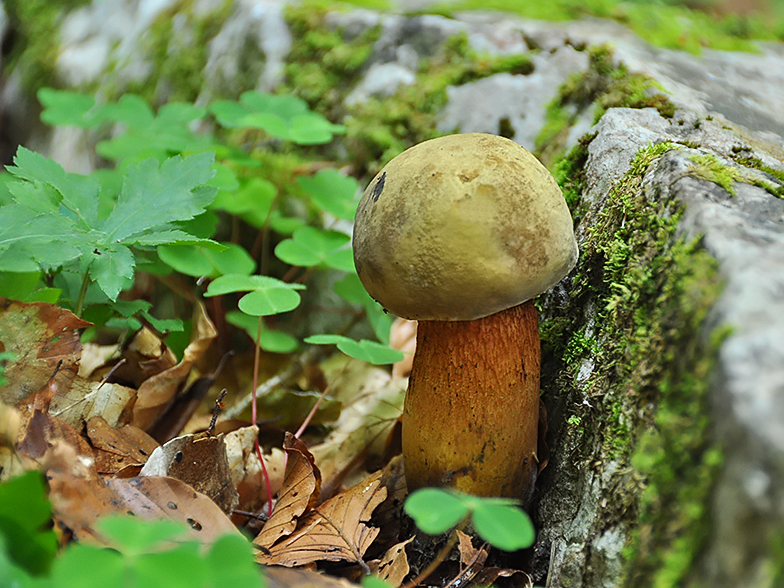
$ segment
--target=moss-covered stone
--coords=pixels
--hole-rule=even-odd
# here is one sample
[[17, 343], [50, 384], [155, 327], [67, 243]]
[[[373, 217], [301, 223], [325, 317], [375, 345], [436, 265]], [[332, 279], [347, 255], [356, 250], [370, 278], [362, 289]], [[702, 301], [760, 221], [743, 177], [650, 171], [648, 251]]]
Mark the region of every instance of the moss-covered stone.
[[[706, 393], [716, 347], [700, 344], [703, 319], [721, 290], [715, 260], [700, 248], [699, 242], [683, 242], [674, 236], [680, 216], [680, 204], [645, 194], [642, 183], [649, 168], [664, 152], [678, 147], [664, 142], [641, 150], [622, 179], [613, 188], [583, 247], [567, 310], [543, 328], [543, 389], [549, 413], [560, 414], [566, 397], [564, 424], [551, 423], [557, 435], [569, 436], [578, 421], [587, 460], [610, 477], [604, 483], [602, 515], [591, 523], [596, 535], [614, 527], [631, 536], [624, 550], [626, 564], [622, 586], [682, 586], [706, 537], [706, 505], [722, 457], [710, 440]], [[578, 145], [561, 164], [563, 170], [581, 169], [586, 156], [585, 145]], [[587, 380], [578, 381], [577, 375], [586, 363], [594, 368]], [[574, 185], [564, 182], [564, 192], [574, 195], [580, 187], [579, 175]], [[557, 389], [559, 398], [546, 396]], [[573, 174], [560, 174], [562, 181]], [[572, 206], [580, 210], [579, 199]]]
[[563, 84], [558, 95], [548, 106], [544, 125], [535, 141], [535, 153], [546, 163], [553, 162], [562, 151], [571, 127], [588, 108], [593, 109], [593, 122], [596, 123], [609, 108], [623, 107], [632, 108], [656, 108], [660, 115], [666, 118], [672, 118], [676, 108], [663, 92], [659, 84], [651, 78], [642, 74], [629, 72], [623, 63], [618, 64], [614, 62], [613, 49], [606, 45], [588, 48], [589, 67], [585, 72], [574, 74]]
[[139, 48], [153, 64], [152, 75], [140, 82], [130, 84], [125, 88], [114, 88], [114, 94], [133, 93], [140, 95], [151, 104], [160, 104], [177, 101], [195, 101], [202, 89], [204, 81], [204, 69], [207, 63], [209, 41], [218, 34], [232, 10], [234, 0], [225, 0], [213, 11], [206, 15], [198, 15], [194, 9], [194, 0], [182, 0], [159, 15], [142, 40]]

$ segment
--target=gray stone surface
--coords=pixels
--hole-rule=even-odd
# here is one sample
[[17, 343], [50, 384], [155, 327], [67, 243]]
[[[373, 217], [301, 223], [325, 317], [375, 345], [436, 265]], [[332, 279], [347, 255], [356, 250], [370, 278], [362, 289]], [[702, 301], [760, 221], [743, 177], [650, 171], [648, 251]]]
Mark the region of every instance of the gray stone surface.
[[[559, 88], [569, 75], [588, 69], [588, 56], [583, 52], [579, 52], [565, 45], [550, 53], [540, 53], [532, 57], [534, 69], [530, 75], [516, 75], [502, 73], [457, 87], [448, 88], [449, 103], [439, 117], [438, 127], [441, 132], [452, 132], [457, 129], [463, 132], [482, 132], [499, 134], [504, 120], [514, 131], [514, 141], [533, 151], [535, 139], [545, 122], [546, 106], [556, 95]], [[487, 39], [487, 37], [477, 34], [475, 38]]]

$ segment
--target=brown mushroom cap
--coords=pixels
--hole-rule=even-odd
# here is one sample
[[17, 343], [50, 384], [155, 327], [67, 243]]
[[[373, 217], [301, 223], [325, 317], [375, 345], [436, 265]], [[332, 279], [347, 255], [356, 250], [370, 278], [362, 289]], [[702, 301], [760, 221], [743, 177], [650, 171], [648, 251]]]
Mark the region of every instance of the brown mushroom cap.
[[552, 175], [533, 155], [509, 139], [489, 134], [473, 133], [447, 136], [417, 144], [389, 162], [369, 184], [358, 207], [354, 230], [354, 257], [358, 275], [370, 295], [392, 313], [412, 320], [474, 320], [520, 304], [549, 289], [564, 277], [576, 263], [578, 253], [570, 214], [563, 196]]

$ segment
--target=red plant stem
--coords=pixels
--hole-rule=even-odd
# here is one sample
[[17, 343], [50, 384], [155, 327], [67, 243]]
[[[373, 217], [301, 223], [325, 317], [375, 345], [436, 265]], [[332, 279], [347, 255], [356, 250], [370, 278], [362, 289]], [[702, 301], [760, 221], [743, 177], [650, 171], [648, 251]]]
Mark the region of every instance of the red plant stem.
[[[258, 379], [260, 355], [260, 337], [262, 329], [263, 319], [259, 316], [257, 333], [255, 345], [252, 391], [252, 422], [253, 426], [257, 426], [257, 400], [256, 393], [258, 385]], [[273, 506], [270, 479], [262, 455], [257, 433], [254, 442], [254, 448], [258, 457], [266, 487], [267, 493], [268, 516], [272, 515]]]

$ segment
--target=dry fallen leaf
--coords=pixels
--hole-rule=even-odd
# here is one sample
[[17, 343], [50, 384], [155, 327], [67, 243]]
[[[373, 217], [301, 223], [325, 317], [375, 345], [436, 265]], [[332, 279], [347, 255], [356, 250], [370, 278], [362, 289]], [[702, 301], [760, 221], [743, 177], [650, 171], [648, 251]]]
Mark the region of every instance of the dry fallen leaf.
[[[226, 434], [225, 438], [226, 450], [231, 479], [237, 489], [239, 496], [239, 504], [237, 508], [244, 511], [253, 512], [259, 511], [265, 502], [267, 494], [264, 477], [256, 454], [254, 450], [254, 440], [258, 434], [258, 427], [249, 425]], [[262, 455], [270, 481], [272, 495], [277, 495], [283, 485], [285, 465], [285, 454], [282, 449], [275, 447], [270, 453]]]
[[155, 449], [143, 467], [140, 476], [166, 476], [183, 481], [211, 499], [225, 512], [230, 515], [239, 502], [238, 495], [230, 476], [223, 435], [214, 437], [191, 435], [185, 435], [176, 438]]
[[75, 448], [79, 455], [87, 457], [92, 460], [94, 454], [92, 449], [85, 439], [69, 424], [37, 408], [22, 407], [22, 421], [16, 446], [16, 451], [21, 455], [36, 460], [43, 458], [46, 452], [55, 444], [62, 441]]
[[92, 382], [77, 376], [73, 381], [71, 388], [67, 393], [60, 393], [52, 399], [49, 412], [76, 427], [80, 427], [95, 416], [101, 416], [111, 427], [118, 427], [127, 424], [130, 419], [130, 413], [136, 398], [136, 391], [120, 384], [112, 383]]
[[122, 365], [114, 366], [114, 377], [121, 381], [130, 382], [133, 386], [138, 388], [143, 382], [175, 366], [177, 362], [175, 354], [170, 350], [156, 333], [145, 326], [134, 334], [123, 354], [124, 361]]
[[267, 588], [358, 588], [358, 585], [352, 583], [345, 579], [327, 576], [318, 572], [305, 569], [294, 569], [276, 566], [264, 566], [264, 572]]
[[15, 405], [38, 391], [46, 385], [56, 368], [60, 365], [56, 378], [56, 384], [60, 393], [68, 390], [77, 373], [81, 349], [78, 330], [91, 325], [70, 312], [54, 305], [43, 303], [24, 303], [0, 297], [0, 351], [13, 353], [13, 359], [6, 362], [4, 376], [7, 381], [0, 385], [0, 401], [10, 405]]
[[389, 548], [384, 554], [381, 559], [370, 563], [370, 567], [374, 574], [386, 582], [394, 588], [400, 586], [410, 571], [405, 547], [413, 541], [415, 537], [412, 537], [407, 540], [396, 544]]
[[125, 472], [119, 477], [131, 477], [137, 475], [150, 456], [158, 446], [158, 443], [143, 431], [135, 427], [128, 425], [120, 429], [113, 428], [101, 416], [95, 416], [87, 424], [86, 433], [95, 451], [95, 467], [98, 472], [104, 474], [116, 474], [121, 471]]
[[53, 517], [60, 531], [78, 540], [99, 538], [93, 527], [98, 517], [110, 514], [124, 514], [131, 513], [146, 519], [165, 518], [186, 523], [191, 530], [192, 537], [209, 544], [222, 534], [238, 532], [226, 515], [207, 497], [183, 482], [172, 478], [156, 477], [121, 479], [103, 479], [93, 468], [91, 459], [78, 455], [73, 447], [62, 441], [57, 441], [44, 457], [43, 466], [49, 485], [49, 496], [53, 509]]
[[269, 549], [282, 537], [288, 536], [296, 529], [298, 520], [315, 506], [319, 499], [321, 480], [320, 474], [314, 463], [312, 456], [303, 442], [287, 432], [284, 443], [288, 458], [286, 473], [279, 497], [271, 516], [253, 543], [259, 547]]
[[381, 472], [376, 472], [357, 485], [323, 503], [300, 520], [297, 530], [289, 536], [283, 538], [269, 548], [263, 548], [256, 558], [258, 562], [270, 565], [281, 565], [289, 567], [305, 565], [320, 561], [353, 561], [366, 567], [362, 558], [365, 552], [378, 534], [380, 529], [370, 526], [370, 520], [373, 510], [386, 498], [386, 489], [381, 482]]
[[180, 387], [187, 377], [193, 365], [205, 352], [217, 335], [217, 331], [209, 318], [203, 305], [199, 301], [194, 309], [193, 332], [191, 343], [185, 349], [182, 361], [178, 364], [144, 381], [139, 387], [137, 394], [137, 399], [133, 409], [131, 424], [144, 430], [149, 430], [170, 405], [173, 401]]
[[[355, 483], [365, 475], [365, 470], [356, 467], [383, 455], [389, 435], [402, 412], [405, 386], [403, 381], [391, 379], [385, 371], [372, 366], [362, 366], [358, 374], [362, 377], [344, 382], [342, 377], [338, 382], [337, 398], [343, 403], [343, 409], [331, 432], [324, 441], [310, 447], [324, 480], [324, 493], [328, 497], [339, 491], [342, 485]], [[352, 469], [357, 471], [355, 479], [350, 478]]]

